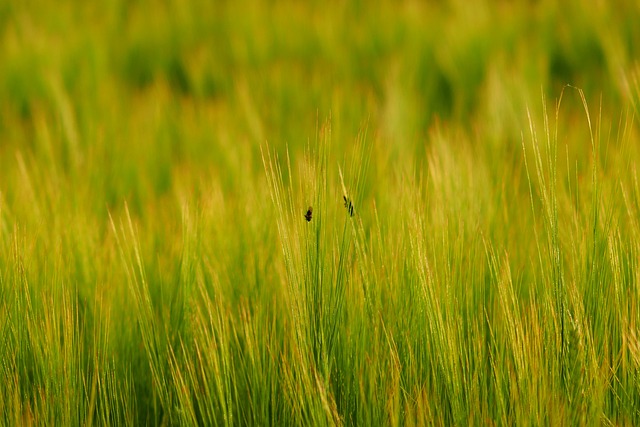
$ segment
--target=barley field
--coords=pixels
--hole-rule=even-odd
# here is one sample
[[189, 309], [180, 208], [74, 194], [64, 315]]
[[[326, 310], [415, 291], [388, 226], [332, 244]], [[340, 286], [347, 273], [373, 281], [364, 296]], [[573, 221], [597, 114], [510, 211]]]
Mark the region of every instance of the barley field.
[[637, 1], [420, 1], [114, 0], [109, 2], [0, 0], [0, 425], [412, 426], [417, 425], [640, 425], [640, 127], [640, 6]]

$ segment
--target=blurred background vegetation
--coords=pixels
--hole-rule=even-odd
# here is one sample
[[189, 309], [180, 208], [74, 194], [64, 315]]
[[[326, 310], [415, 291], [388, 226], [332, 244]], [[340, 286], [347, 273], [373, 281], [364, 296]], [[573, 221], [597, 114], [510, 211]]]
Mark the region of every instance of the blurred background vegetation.
[[[277, 148], [289, 144], [294, 151], [315, 135], [319, 123], [330, 117], [335, 140], [350, 141], [365, 124], [394, 156], [423, 152], [429, 131], [438, 123], [452, 123], [465, 132], [482, 132], [486, 138], [498, 141], [519, 136], [526, 105], [538, 105], [542, 93], [553, 101], [566, 83], [581, 87], [592, 101], [602, 99], [604, 110], [634, 96], [630, 72], [634, 70], [640, 42], [639, 11], [634, 1], [584, 3], [580, 2], [398, 2], [243, 2], [116, 1], [105, 4], [64, 1], [58, 4], [30, 1], [4, 3], [0, 6], [1, 66], [0, 73], [0, 155], [4, 181], [14, 174], [16, 150], [55, 172], [62, 185], [73, 185], [75, 191], [104, 195], [104, 201], [81, 197], [79, 201], [94, 201], [98, 212], [127, 198], [139, 213], [142, 205], [167, 193], [181, 173], [198, 176], [217, 173], [229, 195], [261, 173], [257, 146], [267, 140]], [[5, 197], [12, 197], [12, 186], [4, 185]]]

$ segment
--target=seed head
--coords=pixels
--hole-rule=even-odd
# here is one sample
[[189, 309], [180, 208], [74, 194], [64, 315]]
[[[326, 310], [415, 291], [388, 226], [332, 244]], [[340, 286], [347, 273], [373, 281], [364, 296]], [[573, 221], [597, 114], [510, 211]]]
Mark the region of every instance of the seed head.
[[351, 217], [354, 215], [354, 207], [350, 199], [345, 195], [343, 195], [344, 203], [344, 205], [347, 210], [347, 211]]

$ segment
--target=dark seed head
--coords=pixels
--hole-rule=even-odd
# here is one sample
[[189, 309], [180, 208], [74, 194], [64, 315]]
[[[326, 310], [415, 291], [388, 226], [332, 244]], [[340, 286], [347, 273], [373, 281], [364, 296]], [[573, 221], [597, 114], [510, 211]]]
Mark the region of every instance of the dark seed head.
[[310, 222], [312, 218], [312, 212], [313, 210], [311, 206], [310, 206], [307, 211], [305, 215], [304, 216], [307, 221]]
[[354, 208], [352, 203], [350, 199], [345, 195], [343, 195], [344, 203], [344, 205], [348, 212], [350, 216], [353, 216], [354, 214]]

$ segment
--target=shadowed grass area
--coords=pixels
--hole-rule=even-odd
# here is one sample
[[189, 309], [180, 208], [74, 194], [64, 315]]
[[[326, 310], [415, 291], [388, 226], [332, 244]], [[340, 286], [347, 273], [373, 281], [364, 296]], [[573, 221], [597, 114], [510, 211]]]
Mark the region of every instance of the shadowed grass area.
[[640, 189], [637, 175], [640, 90], [640, 10], [636, 3], [526, 2], [277, 2], [142, 2], [83, 3], [9, 2], [0, 5], [0, 421], [7, 425], [477, 425], [640, 425]]

